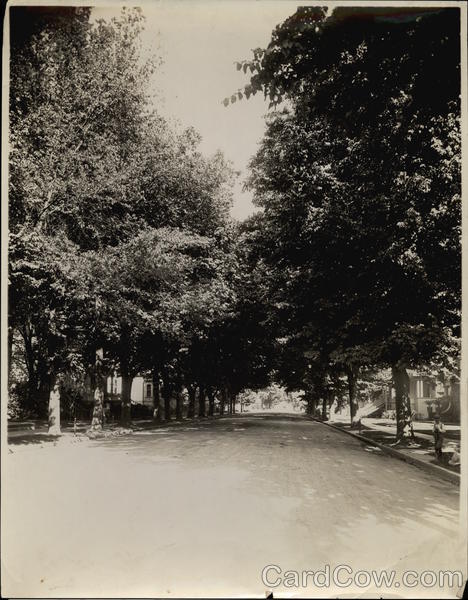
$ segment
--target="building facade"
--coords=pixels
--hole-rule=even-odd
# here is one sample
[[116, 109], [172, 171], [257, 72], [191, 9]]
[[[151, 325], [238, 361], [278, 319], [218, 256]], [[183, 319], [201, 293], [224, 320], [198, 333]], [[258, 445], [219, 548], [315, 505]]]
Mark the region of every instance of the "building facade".
[[[444, 378], [431, 375], [412, 370], [408, 370], [410, 388], [409, 392], [410, 396], [411, 407], [414, 412], [415, 419], [433, 419], [435, 414], [438, 414], [444, 422], [460, 423], [460, 382], [457, 375], [451, 375]], [[395, 410], [395, 391], [392, 387], [388, 392], [385, 404], [385, 410], [390, 411]]]
[[[141, 376], [133, 378], [130, 397], [132, 402], [136, 404], [140, 404], [146, 406], [153, 407], [154, 402], [153, 383], [152, 379]], [[107, 377], [106, 401], [111, 402], [121, 402], [122, 384], [122, 378], [116, 375]]]

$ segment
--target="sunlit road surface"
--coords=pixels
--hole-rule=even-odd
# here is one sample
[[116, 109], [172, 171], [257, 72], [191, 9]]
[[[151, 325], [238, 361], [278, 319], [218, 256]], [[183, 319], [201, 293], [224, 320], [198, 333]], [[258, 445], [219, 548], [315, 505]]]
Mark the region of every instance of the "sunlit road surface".
[[[8, 488], [3, 490], [3, 595], [57, 597], [265, 596], [268, 586], [261, 581], [262, 568], [274, 564], [284, 571], [316, 571], [346, 565], [355, 570], [397, 570], [397, 582], [403, 571], [453, 570], [462, 568], [458, 515], [458, 488], [435, 478], [413, 466], [373, 451], [352, 437], [300, 416], [246, 414], [195, 423], [186, 423], [118, 438], [95, 441], [64, 439], [54, 444], [11, 445], [6, 457]], [[274, 597], [357, 597], [376, 588], [342, 587], [318, 588], [308, 579], [308, 587], [274, 587]], [[419, 587], [407, 589], [397, 585], [395, 589], [380, 588], [376, 594], [385, 597], [453, 597], [457, 590]], [[278, 575], [270, 570], [268, 578], [274, 584]], [[347, 581], [347, 572], [340, 571], [340, 580]]]

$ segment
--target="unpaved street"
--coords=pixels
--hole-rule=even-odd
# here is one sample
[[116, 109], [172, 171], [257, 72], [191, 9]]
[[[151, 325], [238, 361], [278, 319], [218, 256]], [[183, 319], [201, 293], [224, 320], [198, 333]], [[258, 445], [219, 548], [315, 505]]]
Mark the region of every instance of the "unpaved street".
[[[201, 596], [266, 595], [260, 572], [268, 563], [277, 565], [284, 571], [318, 570], [343, 564], [355, 569], [437, 570], [458, 568], [458, 489], [449, 483], [437, 481], [415, 467], [373, 451], [355, 439], [300, 416], [247, 414], [196, 423], [185, 423], [123, 437], [97, 441], [64, 439], [56, 443], [19, 445], [11, 444], [6, 463], [8, 487], [4, 492], [4, 519], [3, 542], [8, 549], [4, 567], [4, 595], [14, 595], [17, 588], [24, 597], [42, 590], [43, 596]], [[336, 596], [336, 590], [277, 587], [274, 595]], [[341, 594], [356, 592], [357, 588], [348, 587]], [[441, 590], [434, 588], [434, 598]]]

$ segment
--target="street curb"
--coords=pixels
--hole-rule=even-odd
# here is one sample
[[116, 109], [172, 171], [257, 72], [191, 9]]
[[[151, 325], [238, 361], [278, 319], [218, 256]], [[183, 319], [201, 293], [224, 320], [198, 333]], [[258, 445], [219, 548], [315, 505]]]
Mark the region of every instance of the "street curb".
[[309, 419], [356, 438], [370, 445], [378, 447], [385, 453], [393, 457], [413, 465], [419, 468], [459, 486], [461, 477], [458, 473], [446, 469], [442, 467], [425, 462], [382, 444], [359, 434], [354, 433], [313, 417], [308, 417]]

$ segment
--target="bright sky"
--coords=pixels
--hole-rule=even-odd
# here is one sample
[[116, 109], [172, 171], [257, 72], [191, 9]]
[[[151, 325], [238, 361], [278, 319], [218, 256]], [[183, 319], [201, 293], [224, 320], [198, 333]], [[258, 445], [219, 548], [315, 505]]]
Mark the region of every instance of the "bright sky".
[[[255, 210], [251, 201], [251, 194], [242, 191], [242, 180], [246, 175], [247, 162], [254, 155], [264, 130], [264, 115], [268, 110], [261, 94], [225, 107], [221, 102], [248, 82], [247, 75], [237, 71], [234, 62], [251, 58], [251, 49], [268, 45], [274, 27], [296, 11], [297, 4], [296, 0], [195, 0], [162, 0], [140, 4], [147, 20], [143, 40], [145, 46], [159, 47], [165, 62], [155, 77], [155, 84], [161, 91], [159, 110], [167, 117], [175, 117], [182, 125], [195, 127], [203, 137], [202, 150], [210, 155], [219, 148], [241, 173], [240, 181], [235, 190], [235, 200], [232, 213], [235, 218], [243, 219]], [[106, 9], [100, 8], [99, 13], [106, 18]]]

